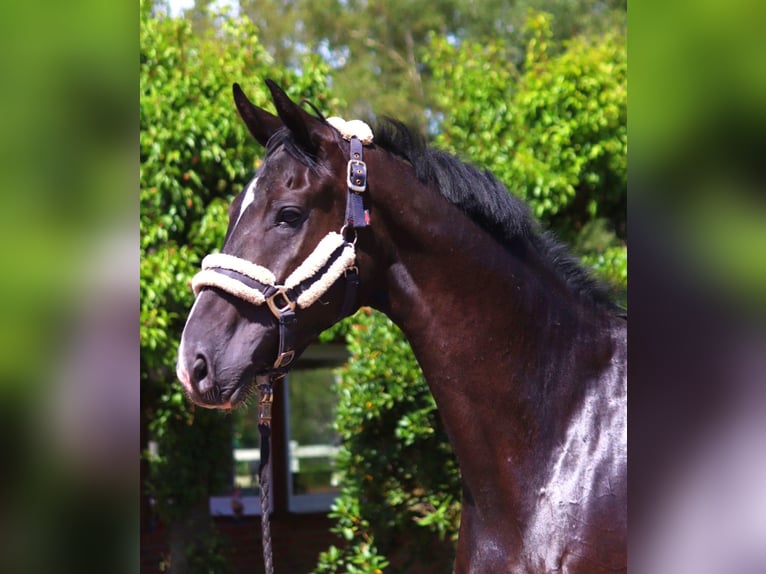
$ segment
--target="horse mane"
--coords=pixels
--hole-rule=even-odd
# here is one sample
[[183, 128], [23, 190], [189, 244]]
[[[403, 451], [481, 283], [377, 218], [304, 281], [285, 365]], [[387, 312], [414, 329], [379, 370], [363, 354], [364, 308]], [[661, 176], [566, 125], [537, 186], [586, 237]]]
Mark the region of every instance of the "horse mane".
[[482, 171], [445, 152], [428, 147], [424, 138], [397, 120], [383, 117], [374, 128], [375, 144], [409, 162], [413, 167], [419, 180], [427, 184], [433, 184], [448, 201], [459, 208], [469, 217], [508, 249], [517, 253], [529, 245], [537, 250], [547, 267], [559, 275], [571, 290], [598, 305], [617, 311], [621, 310], [613, 303], [608, 286], [595, 278], [551, 231], [543, 230], [538, 222], [533, 218], [528, 206], [515, 196], [489, 171]]
[[[428, 147], [423, 137], [400, 121], [386, 117], [377, 121], [373, 127], [374, 144], [411, 163], [420, 182], [434, 185], [445, 199], [457, 207], [510, 251], [520, 255], [529, 245], [538, 252], [547, 268], [561, 277], [572, 292], [600, 306], [621, 314], [623, 310], [614, 303], [608, 286], [595, 278], [550, 230], [543, 230], [523, 201], [514, 195], [489, 171], [481, 170], [443, 151]], [[266, 146], [266, 156], [282, 146], [299, 161], [313, 169], [319, 168], [316, 158], [297, 144], [288, 129], [284, 128], [273, 134]]]

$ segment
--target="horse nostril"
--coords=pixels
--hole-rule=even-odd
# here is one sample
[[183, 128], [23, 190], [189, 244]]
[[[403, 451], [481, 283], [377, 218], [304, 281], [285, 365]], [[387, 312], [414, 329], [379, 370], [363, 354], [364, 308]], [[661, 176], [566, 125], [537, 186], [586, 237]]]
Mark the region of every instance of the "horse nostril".
[[208, 367], [206, 359], [202, 355], [198, 355], [195, 360], [192, 366], [192, 380], [197, 386], [199, 392], [204, 394], [212, 389], [214, 385], [208, 376]]

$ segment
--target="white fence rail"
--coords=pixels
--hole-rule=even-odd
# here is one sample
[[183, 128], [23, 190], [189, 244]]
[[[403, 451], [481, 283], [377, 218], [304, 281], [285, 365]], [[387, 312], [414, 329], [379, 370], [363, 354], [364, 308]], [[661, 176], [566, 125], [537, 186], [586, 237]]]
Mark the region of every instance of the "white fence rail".
[[[302, 459], [323, 458], [331, 458], [337, 455], [340, 449], [338, 446], [318, 444], [319, 445], [300, 445], [295, 441], [290, 441], [288, 454], [290, 462], [290, 470], [294, 473], [300, 472], [300, 462]], [[234, 449], [234, 459], [239, 462], [248, 462], [252, 465], [257, 465], [260, 461], [260, 450], [256, 448], [243, 448], [239, 449]]]

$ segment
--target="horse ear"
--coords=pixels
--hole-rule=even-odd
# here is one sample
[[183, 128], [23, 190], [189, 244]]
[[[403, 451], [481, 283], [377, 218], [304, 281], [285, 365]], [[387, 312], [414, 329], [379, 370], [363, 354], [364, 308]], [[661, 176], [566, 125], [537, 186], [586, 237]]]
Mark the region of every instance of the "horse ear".
[[272, 79], [266, 79], [266, 84], [271, 92], [274, 104], [278, 114], [284, 124], [293, 134], [297, 141], [303, 148], [312, 153], [316, 152], [322, 142], [331, 138], [331, 128], [323, 121], [308, 113], [290, 99], [284, 91]]
[[233, 95], [236, 106], [239, 113], [253, 137], [264, 147], [272, 135], [284, 125], [279, 118], [256, 106], [246, 97], [239, 84], [233, 83]]

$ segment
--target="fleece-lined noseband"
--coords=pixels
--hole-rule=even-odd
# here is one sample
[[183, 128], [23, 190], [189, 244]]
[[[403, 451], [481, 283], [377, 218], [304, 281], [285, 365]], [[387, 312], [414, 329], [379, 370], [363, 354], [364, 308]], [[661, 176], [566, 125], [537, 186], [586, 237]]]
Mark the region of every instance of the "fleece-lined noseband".
[[222, 253], [208, 255], [203, 259], [202, 270], [192, 279], [192, 287], [196, 295], [205, 286], [217, 287], [236, 297], [254, 305], [266, 304], [278, 319], [282, 308], [308, 307], [324, 294], [343, 273], [354, 265], [355, 253], [353, 244], [345, 240], [341, 234], [332, 232], [323, 238], [314, 250], [295, 271], [288, 276], [283, 285], [278, 285], [272, 272], [268, 269], [235, 256]]

